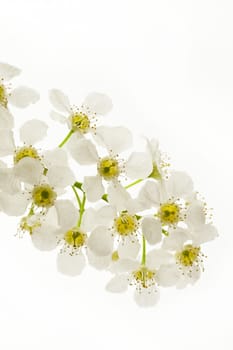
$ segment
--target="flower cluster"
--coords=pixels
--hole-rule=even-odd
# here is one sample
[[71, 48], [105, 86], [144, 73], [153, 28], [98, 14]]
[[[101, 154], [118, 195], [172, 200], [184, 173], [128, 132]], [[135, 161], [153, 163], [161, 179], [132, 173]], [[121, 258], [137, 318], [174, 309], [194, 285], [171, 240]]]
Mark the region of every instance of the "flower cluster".
[[14, 128], [14, 119], [12, 111], [13, 107], [24, 108], [40, 99], [38, 93], [29, 87], [11, 87], [8, 82], [20, 73], [19, 69], [7, 64], [1, 63], [0, 69], [0, 169], [0, 211], [8, 215], [19, 216], [18, 235], [27, 234], [36, 248], [45, 251], [57, 249], [57, 267], [59, 272], [72, 276], [80, 275], [87, 263], [99, 270], [107, 270], [111, 276], [106, 286], [107, 290], [114, 293], [123, 292], [132, 287], [136, 303], [141, 306], [154, 306], [158, 301], [160, 288], [174, 286], [181, 289], [197, 281], [204, 269], [205, 259], [203, 245], [217, 237], [217, 231], [212, 222], [212, 216], [206, 204], [194, 188], [192, 178], [184, 172], [172, 170], [167, 158], [161, 151], [157, 139], [143, 139], [143, 148], [140, 152], [134, 150], [132, 133], [127, 128], [120, 126], [106, 126], [102, 124], [104, 117], [111, 112], [112, 103], [109, 97], [101, 93], [90, 93], [79, 106], [73, 105], [65, 94], [55, 88], [48, 93], [52, 108], [50, 115], [53, 121], [65, 124], [66, 137], [52, 149], [40, 150], [36, 144], [46, 137], [48, 127], [45, 122], [35, 119], [30, 120], [22, 124], [18, 134]]

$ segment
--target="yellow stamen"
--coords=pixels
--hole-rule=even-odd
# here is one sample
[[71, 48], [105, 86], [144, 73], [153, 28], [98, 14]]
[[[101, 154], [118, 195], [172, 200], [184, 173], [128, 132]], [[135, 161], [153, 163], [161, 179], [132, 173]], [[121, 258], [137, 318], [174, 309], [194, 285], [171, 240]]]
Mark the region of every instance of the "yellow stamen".
[[86, 242], [87, 236], [84, 232], [79, 229], [81, 228], [74, 227], [66, 232], [64, 238], [67, 244], [72, 246], [76, 248], [80, 248], [80, 247], [84, 246], [85, 242]]
[[146, 288], [150, 287], [155, 284], [155, 278], [156, 272], [148, 269], [147, 267], [142, 267], [138, 270], [133, 272], [133, 276], [136, 282], [139, 286], [140, 287]]
[[0, 105], [1, 105], [5, 108], [7, 108], [8, 102], [7, 96], [6, 89], [4, 85], [0, 84]]
[[200, 247], [195, 247], [191, 245], [186, 245], [184, 248], [184, 250], [176, 254], [176, 257], [179, 263], [184, 266], [186, 267], [188, 266], [192, 266], [196, 261], [198, 264], [198, 260], [200, 252]]
[[80, 112], [72, 115], [71, 118], [72, 130], [77, 131], [78, 131], [84, 134], [85, 133], [89, 130], [90, 126], [90, 121], [87, 115], [84, 114]]
[[57, 196], [56, 192], [48, 185], [47, 184], [43, 185], [39, 185], [35, 187], [32, 193], [32, 199], [34, 204], [39, 207], [48, 208], [54, 205]]
[[174, 203], [166, 203], [161, 205], [159, 210], [158, 215], [160, 219], [163, 224], [169, 224], [173, 225], [178, 223], [180, 219], [180, 209], [178, 205]]
[[115, 229], [119, 235], [123, 236], [127, 236], [136, 232], [138, 225], [137, 221], [136, 216], [131, 215], [126, 212], [122, 212], [119, 217], [118, 217], [114, 219], [114, 223]]
[[22, 159], [26, 157], [29, 157], [35, 159], [40, 159], [40, 158], [36, 149], [31, 146], [24, 146], [26, 147], [22, 147], [15, 151], [14, 160], [15, 165], [17, 163]]
[[120, 168], [117, 160], [113, 158], [107, 157], [105, 157], [100, 160], [97, 168], [100, 175], [101, 176], [106, 180], [111, 180], [118, 177], [120, 173]]

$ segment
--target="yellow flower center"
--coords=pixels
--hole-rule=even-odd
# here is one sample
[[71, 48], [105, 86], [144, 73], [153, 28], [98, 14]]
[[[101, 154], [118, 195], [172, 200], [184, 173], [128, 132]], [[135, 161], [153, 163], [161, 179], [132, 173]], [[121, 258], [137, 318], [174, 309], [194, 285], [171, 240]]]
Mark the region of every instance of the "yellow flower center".
[[103, 158], [99, 161], [98, 168], [97, 168], [100, 175], [106, 180], [111, 180], [118, 177], [120, 173], [120, 168], [117, 160], [113, 158], [108, 157], [104, 157], [106, 158]]
[[143, 266], [138, 270], [133, 272], [133, 276], [135, 281], [139, 286], [139, 287], [146, 288], [150, 287], [156, 283], [155, 278], [156, 272], [148, 269], [148, 268]]
[[74, 131], [78, 131], [84, 134], [85, 133], [87, 132], [90, 126], [90, 121], [87, 115], [84, 114], [80, 112], [78, 113], [76, 113], [71, 116], [71, 120], [72, 128]]
[[48, 185], [47, 184], [43, 185], [39, 185], [35, 187], [32, 193], [32, 199], [34, 204], [39, 207], [48, 208], [54, 205], [57, 196], [56, 192]]
[[7, 98], [6, 90], [4, 86], [4, 85], [1, 84], [0, 87], [0, 105], [4, 106], [3, 107], [7, 108], [8, 101]]
[[36, 159], [40, 159], [40, 158], [36, 149], [30, 146], [26, 147], [19, 148], [19, 149], [15, 151], [14, 160], [15, 165], [17, 163], [22, 159], [26, 157], [28, 157]]
[[114, 251], [112, 254], [112, 257], [111, 258], [113, 262], [115, 262], [119, 260], [119, 256], [118, 251]]
[[114, 221], [114, 225], [116, 230], [119, 235], [123, 236], [127, 236], [133, 233], [137, 230], [138, 224], [137, 226], [137, 221], [136, 216], [130, 215], [126, 212], [122, 212], [119, 217], [115, 218]]
[[87, 236], [84, 232], [79, 229], [81, 228], [74, 227], [66, 232], [64, 237], [65, 241], [67, 244], [72, 246], [76, 248], [80, 248], [80, 247], [84, 246], [84, 245], [86, 241]]
[[187, 266], [191, 266], [196, 262], [198, 262], [198, 260], [200, 253], [200, 247], [195, 247], [191, 245], [186, 245], [184, 248], [184, 250], [176, 254], [176, 257], [179, 263], [184, 266], [187, 267]]
[[27, 231], [31, 235], [35, 229], [41, 226], [41, 224], [39, 220], [31, 224], [28, 223], [28, 217], [23, 217], [20, 222], [20, 229], [23, 231]]
[[166, 203], [161, 205], [159, 210], [158, 215], [160, 219], [163, 224], [175, 224], [179, 222], [180, 218], [180, 209], [178, 205], [174, 203]]

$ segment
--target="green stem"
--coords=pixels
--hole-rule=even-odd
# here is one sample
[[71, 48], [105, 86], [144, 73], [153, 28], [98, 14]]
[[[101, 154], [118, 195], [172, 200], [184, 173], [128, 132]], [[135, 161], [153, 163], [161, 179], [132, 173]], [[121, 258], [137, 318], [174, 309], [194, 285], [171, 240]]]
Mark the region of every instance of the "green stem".
[[142, 256], [141, 263], [144, 267], [146, 264], [146, 240], [143, 234], [142, 239]]
[[125, 185], [125, 189], [127, 189], [143, 181], [143, 179], [139, 179], [135, 181], [126, 186]]
[[74, 185], [72, 186], [71, 186], [76, 198], [79, 205], [80, 210], [81, 208], [82, 203], [77, 191]]
[[85, 211], [85, 210], [86, 195], [84, 192], [82, 202], [80, 208], [80, 214], [79, 219], [77, 225], [79, 227], [80, 227], [82, 220], [83, 215]]
[[63, 140], [59, 145], [58, 147], [60, 148], [64, 146], [63, 145], [67, 142], [74, 132], [75, 131], [71, 130], [69, 132]]
[[34, 204], [32, 203], [30, 208], [29, 211], [28, 216], [32, 216], [34, 213]]

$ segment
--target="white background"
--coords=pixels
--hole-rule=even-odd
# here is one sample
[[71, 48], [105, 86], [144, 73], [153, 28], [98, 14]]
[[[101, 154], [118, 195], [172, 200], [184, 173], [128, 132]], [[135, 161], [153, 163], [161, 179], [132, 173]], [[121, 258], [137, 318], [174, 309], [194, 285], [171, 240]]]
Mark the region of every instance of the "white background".
[[[140, 309], [134, 304], [131, 295], [108, 295], [103, 287], [110, 276], [88, 269], [78, 278], [67, 278], [58, 274], [55, 265], [55, 253], [42, 253], [35, 250], [26, 237], [20, 241], [14, 237], [17, 221], [1, 214], [0, 251], [0, 348], [4, 350], [13, 349], [106, 349], [190, 349], [233, 350], [233, 310], [232, 306], [233, 284], [233, 232], [232, 228], [233, 208], [232, 172], [233, 60], [233, 15], [232, 2], [225, 0], [167, 0], [159, 1], [117, 0], [40, 0], [0, 1], [0, 60], [23, 68], [23, 82], [40, 90], [42, 97], [40, 104], [17, 116], [25, 120], [32, 117], [48, 119], [47, 89], [54, 87], [61, 88], [78, 104], [89, 91], [106, 92], [113, 98], [114, 110], [109, 119], [110, 124], [129, 126], [133, 132], [158, 137], [162, 147], [171, 157], [175, 168], [187, 171], [192, 175], [197, 188], [205, 197], [210, 207], [214, 207], [215, 222], [220, 234], [220, 238], [206, 246], [206, 269], [200, 281], [193, 287], [180, 291], [174, 289], [162, 290], [160, 304], [152, 309]], [[57, 132], [54, 128], [51, 138], [58, 142]]]

